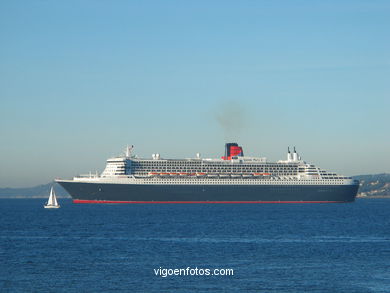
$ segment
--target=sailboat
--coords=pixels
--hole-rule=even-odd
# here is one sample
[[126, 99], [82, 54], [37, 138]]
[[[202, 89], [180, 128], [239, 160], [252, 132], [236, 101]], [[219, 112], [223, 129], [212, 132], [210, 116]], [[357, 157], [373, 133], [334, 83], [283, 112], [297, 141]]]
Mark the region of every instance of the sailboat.
[[60, 208], [60, 206], [57, 201], [55, 193], [53, 187], [51, 187], [50, 195], [48, 200], [46, 204], [45, 206], [44, 204], [44, 208]]

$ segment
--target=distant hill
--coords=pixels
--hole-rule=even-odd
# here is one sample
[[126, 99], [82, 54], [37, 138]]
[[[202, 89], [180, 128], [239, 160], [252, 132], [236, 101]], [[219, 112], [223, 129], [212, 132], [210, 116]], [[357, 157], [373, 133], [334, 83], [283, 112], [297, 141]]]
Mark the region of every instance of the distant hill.
[[[57, 196], [65, 198], [70, 198], [70, 196], [65, 189], [63, 189], [58, 183], [53, 182], [46, 184], [28, 188], [0, 188], [0, 198], [43, 198], [48, 197], [50, 190], [51, 186], [54, 186]], [[384, 173], [385, 174], [363, 175], [355, 176], [352, 178], [360, 180], [360, 184], [358, 196], [373, 197], [380, 196], [390, 196], [390, 174]]]
[[0, 188], [0, 198], [44, 198], [48, 197], [50, 192], [50, 188], [53, 186], [55, 190], [57, 197], [62, 198], [70, 198], [70, 196], [64, 188], [55, 182], [53, 182], [43, 185], [39, 185], [34, 187], [22, 188]]
[[359, 180], [360, 184], [358, 196], [365, 196], [369, 197], [380, 196], [390, 196], [390, 174], [384, 173], [383, 174], [367, 175], [363, 175], [355, 176], [352, 178]]

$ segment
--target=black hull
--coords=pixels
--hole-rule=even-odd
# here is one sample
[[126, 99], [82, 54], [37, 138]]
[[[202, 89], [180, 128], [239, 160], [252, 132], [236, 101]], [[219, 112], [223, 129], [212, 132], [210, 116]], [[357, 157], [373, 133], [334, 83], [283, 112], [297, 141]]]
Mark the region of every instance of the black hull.
[[358, 188], [358, 184], [352, 185], [161, 185], [127, 184], [89, 183], [62, 181], [58, 181], [69, 193], [76, 203], [119, 203], [123, 202], [136, 203], [170, 203], [215, 202], [228, 203], [283, 202], [287, 203], [292, 202], [353, 202], [356, 196]]

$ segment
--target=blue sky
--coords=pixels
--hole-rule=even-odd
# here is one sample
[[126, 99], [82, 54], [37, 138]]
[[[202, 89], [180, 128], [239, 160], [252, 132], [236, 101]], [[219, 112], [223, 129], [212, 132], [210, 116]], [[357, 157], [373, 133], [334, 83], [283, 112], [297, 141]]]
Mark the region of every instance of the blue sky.
[[135, 145], [135, 152], [143, 158], [157, 152], [166, 157], [190, 157], [199, 152], [205, 157], [222, 156], [225, 141], [236, 141], [243, 145], [245, 154], [266, 156], [271, 160], [284, 159], [287, 146], [297, 146], [303, 158], [324, 168], [348, 175], [390, 172], [390, 40], [390, 1], [0, 1], [0, 187], [29, 186], [46, 183], [57, 177], [65, 178], [91, 170], [103, 171], [106, 157], [120, 153], [127, 143]]

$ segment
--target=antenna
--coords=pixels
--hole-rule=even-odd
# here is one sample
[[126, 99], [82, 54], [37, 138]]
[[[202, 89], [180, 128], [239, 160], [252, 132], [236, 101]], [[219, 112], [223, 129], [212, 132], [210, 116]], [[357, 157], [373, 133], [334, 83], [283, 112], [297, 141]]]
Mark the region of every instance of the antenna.
[[297, 154], [295, 146], [294, 147], [294, 152], [292, 158], [293, 156], [292, 161], [296, 161], [294, 162], [298, 161], [298, 154]]
[[130, 157], [131, 155], [132, 150], [134, 146], [132, 145], [130, 148], [127, 144], [126, 151], [126, 155], [125, 153], [126, 157]]

